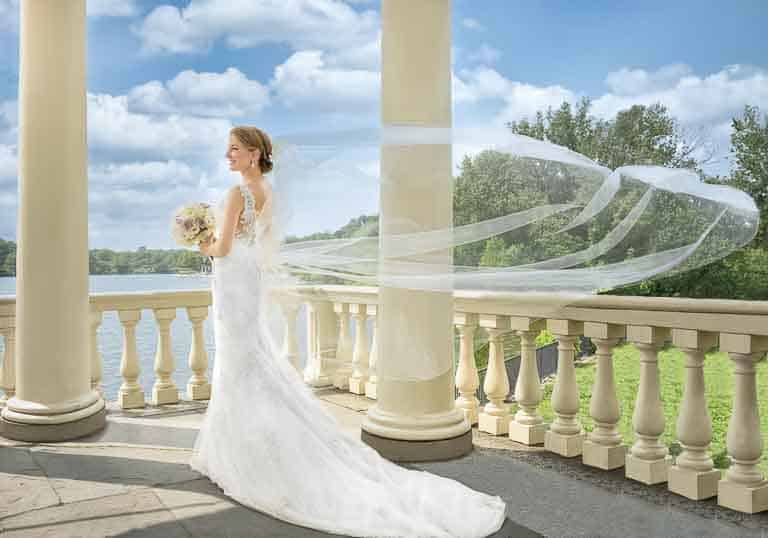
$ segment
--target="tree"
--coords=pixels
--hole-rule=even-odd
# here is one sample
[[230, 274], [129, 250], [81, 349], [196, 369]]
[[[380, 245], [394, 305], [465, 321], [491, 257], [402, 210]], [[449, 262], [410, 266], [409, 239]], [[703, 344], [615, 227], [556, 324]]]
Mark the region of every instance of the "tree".
[[761, 213], [761, 221], [757, 235], [754, 240], [753, 245], [762, 248], [768, 247], [768, 115], [763, 116], [761, 121], [759, 108], [754, 106], [745, 106], [743, 116], [732, 120], [731, 146], [735, 159], [735, 169], [732, 175], [732, 183], [735, 187], [748, 193], [753, 198]]

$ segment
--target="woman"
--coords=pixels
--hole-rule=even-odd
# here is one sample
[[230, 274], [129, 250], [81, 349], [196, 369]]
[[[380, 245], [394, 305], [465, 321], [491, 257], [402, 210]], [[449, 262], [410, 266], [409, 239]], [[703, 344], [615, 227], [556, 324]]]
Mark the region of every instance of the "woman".
[[407, 469], [385, 459], [360, 440], [344, 433], [337, 422], [299, 377], [294, 367], [280, 357], [279, 349], [269, 329], [269, 304], [265, 276], [275, 245], [271, 225], [273, 188], [263, 175], [272, 169], [270, 137], [254, 127], [236, 127], [231, 131], [227, 156], [232, 171], [240, 172], [243, 181], [230, 189], [217, 207], [218, 237], [200, 247], [201, 253], [213, 257], [213, 305], [216, 354], [212, 378], [212, 396], [193, 449], [190, 466], [216, 483], [227, 495], [245, 505], [298, 525], [349, 536], [440, 536], [485, 537], [497, 531], [504, 523], [506, 506], [502, 498], [474, 491], [461, 483], [423, 471]]

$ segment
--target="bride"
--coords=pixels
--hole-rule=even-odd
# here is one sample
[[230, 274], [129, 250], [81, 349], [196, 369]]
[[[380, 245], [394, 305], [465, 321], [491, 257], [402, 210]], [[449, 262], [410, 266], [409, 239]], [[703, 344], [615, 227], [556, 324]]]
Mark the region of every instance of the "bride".
[[406, 469], [386, 459], [361, 440], [344, 432], [287, 360], [283, 360], [270, 327], [267, 269], [275, 245], [271, 224], [274, 192], [264, 175], [272, 170], [272, 144], [266, 133], [254, 127], [235, 127], [231, 132], [226, 155], [232, 171], [240, 172], [243, 180], [229, 190], [216, 207], [217, 236], [200, 246], [200, 253], [213, 257], [212, 303], [216, 352], [212, 376], [212, 395], [193, 448], [190, 467], [210, 478], [230, 497], [243, 504], [293, 524], [348, 536], [432, 536], [485, 537], [500, 529], [505, 519], [505, 502], [499, 497], [475, 491], [460, 482], [419, 470]]

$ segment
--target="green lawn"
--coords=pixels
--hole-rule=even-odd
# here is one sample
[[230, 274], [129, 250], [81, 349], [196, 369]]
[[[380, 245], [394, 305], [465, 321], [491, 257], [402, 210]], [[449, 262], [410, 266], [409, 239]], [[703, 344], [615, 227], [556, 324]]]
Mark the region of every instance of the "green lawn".
[[[726, 433], [731, 410], [733, 385], [732, 364], [726, 353], [715, 352], [707, 355], [704, 367], [707, 399], [713, 427], [713, 437], [710, 449], [716, 468], [725, 468], [729, 465], [726, 448]], [[684, 354], [675, 348], [661, 352], [659, 359], [661, 386], [666, 423], [663, 439], [673, 455], [679, 453], [679, 446], [675, 440], [675, 432], [677, 413], [682, 398], [684, 375]], [[621, 412], [619, 428], [625, 442], [629, 447], [633, 443], [632, 418], [637, 388], [639, 383], [640, 361], [639, 351], [633, 345], [623, 345], [614, 351], [615, 378]], [[576, 368], [580, 394], [580, 419], [586, 431], [592, 430], [592, 420], [589, 413], [590, 396], [595, 376], [595, 364], [587, 364]], [[757, 364], [757, 380], [760, 416], [764, 445], [768, 446], [768, 397], [765, 392], [768, 387], [768, 361], [763, 361]], [[544, 397], [539, 410], [547, 423], [552, 421], [551, 395], [553, 384], [546, 383]], [[768, 476], [768, 450], [764, 450], [760, 469]]]

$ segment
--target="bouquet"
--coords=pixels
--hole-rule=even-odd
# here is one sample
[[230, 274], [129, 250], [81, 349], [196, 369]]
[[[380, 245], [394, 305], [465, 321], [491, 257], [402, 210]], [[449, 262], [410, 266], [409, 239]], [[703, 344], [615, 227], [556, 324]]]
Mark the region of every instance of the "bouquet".
[[204, 202], [200, 202], [182, 207], [176, 212], [171, 228], [171, 234], [177, 244], [189, 247], [196, 246], [203, 242], [212, 238], [215, 232], [215, 216], [210, 204]]

